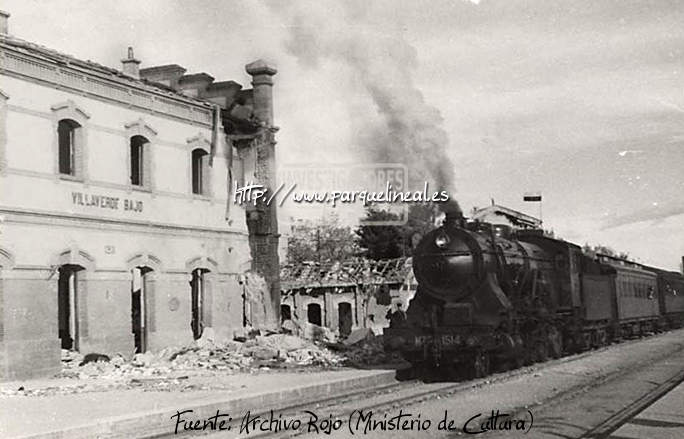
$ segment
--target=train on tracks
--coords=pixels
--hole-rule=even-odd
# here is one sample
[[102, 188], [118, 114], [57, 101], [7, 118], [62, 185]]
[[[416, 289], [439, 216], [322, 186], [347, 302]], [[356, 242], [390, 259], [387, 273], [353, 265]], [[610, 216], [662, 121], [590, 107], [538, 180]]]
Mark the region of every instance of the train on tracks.
[[461, 213], [448, 213], [443, 225], [427, 234], [414, 249], [413, 269], [419, 287], [402, 318], [393, 319], [384, 333], [385, 350], [397, 351], [417, 369], [437, 369], [477, 378], [489, 374], [493, 367], [513, 368], [608, 344], [622, 339], [682, 326], [684, 319], [684, 275], [605, 255], [587, 256], [577, 244], [547, 236], [540, 230], [514, 230], [508, 226], [466, 221]]

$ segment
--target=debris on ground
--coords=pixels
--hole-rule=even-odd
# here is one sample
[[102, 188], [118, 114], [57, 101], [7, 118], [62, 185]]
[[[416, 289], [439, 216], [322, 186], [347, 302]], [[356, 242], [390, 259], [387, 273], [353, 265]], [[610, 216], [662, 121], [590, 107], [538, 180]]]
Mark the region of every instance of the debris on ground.
[[156, 352], [137, 353], [128, 358], [119, 353], [109, 356], [97, 353], [82, 354], [68, 350], [62, 350], [62, 372], [56, 377], [75, 380], [60, 391], [52, 387], [31, 390], [21, 389], [0, 389], [0, 396], [17, 395], [42, 395], [52, 393], [75, 393], [123, 388], [141, 388], [145, 390], [197, 390], [197, 386], [190, 383], [189, 378], [209, 377], [217, 373], [228, 374], [284, 370], [293, 371], [314, 371], [348, 366], [363, 367], [394, 362], [399, 359], [383, 351], [382, 336], [375, 336], [368, 329], [354, 330], [343, 342], [335, 341], [329, 329], [310, 324], [305, 328], [313, 335], [317, 335], [316, 341], [285, 333], [273, 333], [259, 336], [259, 331], [236, 335], [236, 340], [217, 343], [211, 333], [185, 346], [168, 347]]
[[341, 342], [348, 346], [354, 345], [360, 343], [369, 339], [373, 337], [373, 334], [370, 328], [360, 328], [351, 332], [347, 338]]
[[91, 353], [84, 356], [82, 362], [78, 366], [82, 366], [91, 362], [97, 362], [99, 361], [108, 362], [110, 361], [110, 357], [103, 354]]
[[[214, 342], [212, 338], [201, 338], [188, 345], [179, 347], [169, 347], [157, 352], [137, 353], [128, 361], [120, 353], [110, 358], [100, 354], [90, 354], [83, 356], [75, 352], [63, 350], [63, 377], [127, 377], [167, 375], [171, 372], [201, 370], [232, 372], [250, 372], [268, 367], [272, 369], [289, 369], [313, 366], [329, 368], [351, 365], [378, 364], [392, 359], [383, 352], [381, 337], [375, 336], [367, 329], [353, 331], [347, 339], [341, 343], [331, 343], [328, 333], [322, 332], [321, 342], [312, 341], [294, 335], [278, 333], [264, 336], [257, 335], [242, 341]], [[312, 330], [319, 328], [315, 325], [311, 325]]]

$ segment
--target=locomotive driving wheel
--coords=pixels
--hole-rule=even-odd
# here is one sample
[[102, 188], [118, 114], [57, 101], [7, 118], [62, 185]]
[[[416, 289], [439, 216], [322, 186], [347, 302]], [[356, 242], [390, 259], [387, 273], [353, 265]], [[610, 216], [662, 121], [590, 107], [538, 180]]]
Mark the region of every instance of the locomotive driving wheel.
[[544, 362], [548, 360], [549, 352], [549, 348], [546, 342], [542, 341], [538, 341], [535, 345], [534, 358], [534, 362]]
[[547, 335], [548, 345], [548, 350], [552, 358], [556, 359], [561, 357], [563, 351], [562, 336], [560, 332], [554, 327], [556, 326], [551, 326], [548, 331]]
[[484, 377], [488, 375], [490, 371], [490, 359], [488, 354], [484, 351], [478, 351], [474, 353], [472, 360], [472, 372], [473, 378], [480, 378]]

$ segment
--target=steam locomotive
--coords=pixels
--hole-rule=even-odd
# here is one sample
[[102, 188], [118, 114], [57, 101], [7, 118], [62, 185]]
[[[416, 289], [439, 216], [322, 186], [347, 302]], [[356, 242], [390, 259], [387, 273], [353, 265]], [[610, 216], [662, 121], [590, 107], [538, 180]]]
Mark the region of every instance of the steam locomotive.
[[494, 368], [513, 368], [600, 346], [625, 338], [681, 326], [684, 321], [684, 275], [655, 268], [604, 255], [589, 258], [576, 244], [546, 236], [539, 230], [513, 230], [509, 226], [467, 221], [460, 215], [451, 213], [441, 227], [427, 234], [416, 247], [412, 266], [419, 286], [403, 318], [393, 320], [384, 337], [386, 350], [397, 351], [418, 370], [437, 368], [472, 377], [483, 377]]

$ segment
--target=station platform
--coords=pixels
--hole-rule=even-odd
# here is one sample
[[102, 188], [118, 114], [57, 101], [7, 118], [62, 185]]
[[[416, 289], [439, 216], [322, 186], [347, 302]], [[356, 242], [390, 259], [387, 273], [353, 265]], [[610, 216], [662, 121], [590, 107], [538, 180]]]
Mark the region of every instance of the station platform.
[[609, 436], [612, 439], [679, 439], [684, 438], [684, 382], [680, 384], [647, 408], [619, 428]]
[[[141, 388], [102, 390], [89, 392], [79, 389], [68, 390], [69, 385], [82, 386], [83, 382], [54, 379], [8, 383], [1, 383], [0, 391], [19, 386], [39, 393], [28, 396], [0, 394], [0, 438], [78, 438], [149, 437], [173, 433], [175, 423], [172, 417], [180, 411], [191, 410], [194, 419], [208, 418], [217, 412], [233, 414], [243, 413], [249, 410], [260, 413], [270, 410], [347, 394], [369, 387], [388, 385], [396, 382], [396, 370], [390, 369], [361, 370], [356, 368], [313, 372], [298, 372], [218, 374], [211, 377], [190, 377], [182, 389], [149, 389]], [[49, 392], [58, 386], [63, 391]], [[40, 395], [42, 389], [46, 395]]]

